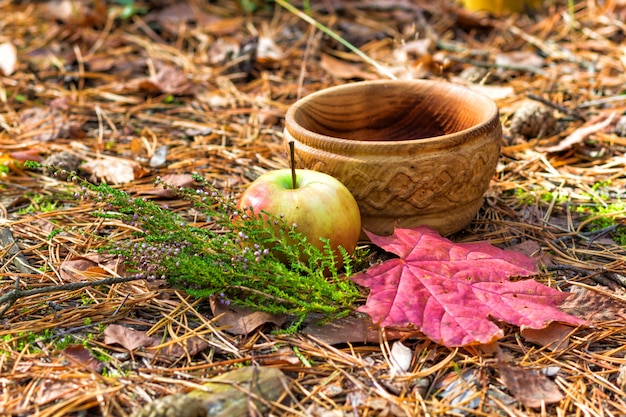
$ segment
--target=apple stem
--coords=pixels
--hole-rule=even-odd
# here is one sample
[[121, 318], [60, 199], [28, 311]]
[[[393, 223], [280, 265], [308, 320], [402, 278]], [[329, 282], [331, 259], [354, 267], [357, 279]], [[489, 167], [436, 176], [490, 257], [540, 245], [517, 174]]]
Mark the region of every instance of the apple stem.
[[290, 165], [292, 177], [292, 189], [296, 189], [297, 188], [296, 179], [295, 158], [295, 144], [293, 140], [288, 143], [290, 151]]

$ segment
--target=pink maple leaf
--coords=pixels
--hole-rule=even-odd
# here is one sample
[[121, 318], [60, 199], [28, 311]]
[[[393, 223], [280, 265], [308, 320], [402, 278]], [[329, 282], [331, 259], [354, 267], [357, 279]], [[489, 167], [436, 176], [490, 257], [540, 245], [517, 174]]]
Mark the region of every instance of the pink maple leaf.
[[510, 323], [524, 328], [541, 329], [554, 320], [579, 326], [585, 322], [558, 309], [558, 305], [570, 295], [543, 285], [531, 279], [514, 282], [507, 280], [512, 276], [528, 276], [538, 272], [534, 261], [525, 255], [496, 248], [486, 242], [457, 244], [443, 238], [435, 231], [423, 226], [412, 229], [396, 229], [394, 235], [385, 237], [367, 233], [373, 243], [387, 251], [396, 254], [400, 257], [388, 260], [352, 277], [353, 282], [371, 289], [366, 305], [359, 308], [382, 326], [417, 326], [426, 336], [439, 343], [449, 347], [491, 342], [503, 336], [503, 332], [491, 319]]

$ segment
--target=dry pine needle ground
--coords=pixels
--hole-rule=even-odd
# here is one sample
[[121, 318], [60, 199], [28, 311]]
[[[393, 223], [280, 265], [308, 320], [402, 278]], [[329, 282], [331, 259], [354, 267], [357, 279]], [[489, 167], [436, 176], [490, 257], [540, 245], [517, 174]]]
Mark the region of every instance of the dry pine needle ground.
[[[547, 273], [538, 279], [564, 290], [588, 291], [586, 303], [570, 305], [571, 312], [591, 315], [596, 327], [567, 332], [561, 339], [568, 342], [550, 348], [508, 327], [496, 350], [476, 347], [449, 350], [414, 334], [401, 342], [415, 353], [406, 374], [393, 371], [393, 341], [332, 345], [308, 335], [278, 336], [269, 324], [245, 335], [235, 335], [218, 326], [206, 301], [194, 299], [177, 290], [138, 281], [29, 296], [15, 301], [0, 321], [0, 414], [34, 416], [131, 415], [154, 399], [193, 389], [212, 377], [246, 364], [280, 367], [290, 378], [285, 405], [275, 405], [273, 415], [506, 415], [611, 416], [626, 415], [625, 257], [626, 122], [625, 71], [626, 4], [619, 0], [546, 3], [545, 8], [530, 14], [495, 18], [468, 14], [450, 1], [369, 2], [353, 1], [312, 2], [311, 16], [335, 30], [399, 78], [445, 79], [472, 86], [492, 96], [499, 104], [505, 129], [501, 161], [479, 216], [466, 230], [452, 238], [457, 241], [489, 240], [503, 248], [523, 244], [547, 257]], [[281, 136], [283, 113], [297, 98], [326, 87], [355, 80], [384, 78], [344, 47], [269, 1], [252, 14], [236, 1], [132, 3], [132, 9], [112, 3], [62, 0], [58, 2], [0, 2], [0, 163], [11, 167], [0, 176], [0, 225], [4, 231], [0, 248], [0, 295], [15, 289], [53, 288], [73, 276], [60, 265], [96, 252], [101, 234], [116, 242], [133, 236], [128, 227], [91, 216], [92, 204], [57, 196], [70, 186], [60, 178], [19, 168], [14, 159], [42, 158], [75, 169], [82, 163], [83, 174], [112, 183], [133, 194], [151, 197], [153, 177], [195, 172], [234, 196], [262, 172], [286, 165]], [[162, 356], [149, 349], [127, 350], [104, 342], [103, 330], [114, 323], [160, 338]], [[117, 275], [116, 265], [95, 262], [79, 280], [94, 281]], [[555, 391], [563, 398], [553, 404], [531, 407], [527, 397]], [[171, 209], [187, 210], [185, 202], [169, 199]], [[98, 358], [83, 357], [81, 346], [87, 346]], [[13, 46], [18, 52], [14, 66], [11, 62]]]

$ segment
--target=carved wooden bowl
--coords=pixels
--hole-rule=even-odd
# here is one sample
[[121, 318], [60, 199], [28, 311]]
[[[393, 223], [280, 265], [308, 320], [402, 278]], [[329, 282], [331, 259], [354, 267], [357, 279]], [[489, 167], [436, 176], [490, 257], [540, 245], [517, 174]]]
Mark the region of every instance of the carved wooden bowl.
[[289, 109], [286, 116], [285, 143], [295, 140], [296, 166], [324, 172], [340, 180], [353, 194], [360, 208], [363, 228], [378, 235], [390, 235], [396, 227], [429, 226], [446, 235], [465, 228], [477, 214], [496, 167], [500, 152], [501, 128], [497, 106], [492, 100], [465, 87], [443, 82], [413, 80], [409, 81], [373, 81], [348, 84], [319, 91], [300, 100]]

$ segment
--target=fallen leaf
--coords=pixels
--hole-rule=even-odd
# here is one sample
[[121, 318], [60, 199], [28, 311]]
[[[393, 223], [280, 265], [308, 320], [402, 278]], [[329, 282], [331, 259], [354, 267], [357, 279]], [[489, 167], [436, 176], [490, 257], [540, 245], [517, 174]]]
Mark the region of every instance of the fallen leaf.
[[[0, 153], [0, 166], [4, 166], [8, 167], [9, 171], [20, 171], [20, 165], [18, 160], [14, 158], [11, 154], [8, 154]], [[0, 176], [4, 176], [7, 174], [4, 172], [0, 172]]]
[[[176, 188], [182, 187], [187, 188], [193, 185], [195, 181], [190, 174], [169, 174], [162, 177], [162, 181], [169, 186]], [[153, 195], [164, 198], [171, 198], [175, 196], [175, 194], [170, 187], [166, 189], [160, 184], [153, 188], [140, 192], [140, 194], [149, 195]]]
[[11, 42], [0, 43], [0, 75], [9, 76], [14, 73], [17, 63], [17, 51], [15, 47]]
[[44, 159], [40, 155], [40, 150], [36, 149], [27, 149], [25, 150], [12, 152], [8, 155], [15, 160], [20, 162], [31, 161], [41, 162]]
[[[313, 323], [309, 324], [302, 329], [302, 333], [313, 337], [327, 344], [332, 345], [346, 343], [379, 343], [381, 339], [381, 335], [379, 326], [375, 325], [369, 315], [363, 314], [357, 314], [344, 317], [329, 322], [319, 323]], [[397, 329], [387, 327], [383, 329], [386, 340], [406, 339], [420, 332], [415, 330]]]
[[77, 259], [63, 261], [59, 270], [59, 274], [64, 281], [69, 282], [76, 282], [83, 281], [85, 275], [89, 272], [93, 273], [95, 268], [99, 272], [103, 270], [97, 266], [97, 263], [87, 259], [81, 258]]
[[392, 236], [385, 237], [366, 232], [373, 243], [385, 250], [399, 255], [352, 277], [353, 282], [371, 289], [366, 305], [359, 308], [382, 326], [416, 326], [427, 336], [438, 343], [451, 347], [473, 344], [485, 344], [502, 337], [504, 333], [491, 319], [509, 323], [525, 328], [542, 328], [554, 320], [581, 326], [585, 321], [560, 311], [556, 306], [570, 295], [529, 280], [510, 282], [507, 277], [532, 275], [538, 271], [533, 260], [519, 253], [502, 250], [485, 242], [457, 244], [443, 238], [435, 231], [423, 226], [413, 229], [397, 229]]
[[34, 403], [41, 406], [60, 399], [64, 399], [83, 388], [78, 385], [67, 380], [60, 381], [49, 379], [39, 382], [37, 385], [38, 391], [35, 397]]
[[136, 162], [129, 160], [118, 158], [107, 158], [105, 159], [96, 159], [83, 163], [80, 168], [91, 175], [89, 180], [93, 182], [99, 182], [104, 181], [111, 184], [122, 184], [130, 182], [145, 175], [148, 171]]
[[93, 356], [91, 352], [88, 349], [81, 345], [69, 345], [63, 349], [62, 354], [71, 362], [81, 367], [81, 368], [85, 368], [97, 373], [101, 372], [105, 365]]
[[220, 326], [225, 327], [229, 333], [241, 335], [246, 335], [262, 325], [268, 323], [272, 323], [278, 326], [282, 325], [286, 320], [286, 315], [277, 315], [237, 306], [231, 305], [212, 296], [210, 300], [210, 305], [214, 316], [218, 317], [215, 322]]
[[504, 384], [515, 398], [525, 406], [533, 408], [538, 408], [546, 405], [560, 402], [564, 397], [555, 383], [539, 370], [534, 370], [526, 369], [509, 365], [503, 362], [499, 362], [498, 367]]
[[554, 263], [551, 256], [548, 252], [542, 250], [540, 246], [536, 241], [532, 240], [526, 240], [518, 244], [512, 246], [508, 248], [508, 250], [521, 253], [531, 258], [535, 259], [538, 264], [546, 266], [547, 265], [553, 265]]
[[522, 329], [521, 334], [527, 341], [538, 344], [540, 346], [546, 347], [548, 350], [553, 351], [566, 348], [569, 344], [569, 336], [572, 332], [572, 327], [558, 323], [550, 323], [546, 328], [540, 329]]
[[139, 82], [139, 88], [144, 91], [160, 93], [182, 95], [190, 93], [191, 88], [192, 86], [188, 77], [181, 69], [169, 66], [165, 66], [154, 76], [143, 80]]
[[396, 417], [410, 417], [395, 401], [389, 398], [376, 397], [378, 398], [368, 398], [366, 401], [367, 407], [374, 411], [372, 414], [374, 415]]
[[212, 15], [213, 19], [208, 20], [207, 22], [203, 23], [203, 31], [215, 35], [227, 35], [232, 34], [239, 30], [246, 21], [246, 17], [219, 18]]
[[23, 133], [18, 137], [21, 139], [30, 139], [42, 142], [48, 142], [59, 138], [70, 139], [80, 139], [86, 136], [83, 127], [88, 118], [71, 115], [62, 114], [53, 109], [38, 107], [30, 107], [23, 110], [19, 113], [19, 117], [21, 124], [20, 128]]
[[176, 360], [187, 355], [191, 357], [195, 356], [198, 353], [203, 351], [209, 347], [209, 343], [201, 337], [191, 336], [192, 337], [187, 337], [182, 341], [177, 341], [172, 343], [172, 338], [168, 337], [161, 345], [161, 339], [158, 337], [158, 345], [152, 346], [147, 349], [148, 353], [154, 351], [156, 359], [169, 359]]
[[605, 287], [599, 286], [594, 287], [594, 290], [587, 289], [582, 287], [574, 286], [571, 290], [571, 295], [562, 303], [561, 308], [566, 312], [592, 323], [616, 320], [626, 320], [626, 304], [618, 299], [610, 296], [611, 290]]
[[107, 327], [104, 332], [104, 343], [107, 345], [118, 344], [130, 351], [132, 351], [140, 347], [148, 347], [153, 346], [157, 343], [154, 338], [147, 336], [145, 332], [136, 330], [120, 325], [112, 324]]
[[555, 146], [539, 148], [538, 150], [544, 152], [559, 152], [567, 149], [578, 143], [583, 141], [592, 134], [609, 129], [613, 124], [617, 122], [616, 112], [609, 113], [604, 113], [589, 121], [562, 140]]
[[189, 3], [175, 3], [162, 9], [151, 12], [145, 18], [146, 22], [157, 22], [166, 30], [174, 34], [178, 34], [183, 26], [196, 23], [200, 25], [210, 23], [215, 20], [221, 19], [213, 15], [208, 15], [201, 11], [201, 9], [190, 4]]
[[118, 258], [110, 259], [105, 261], [103, 256], [99, 254], [89, 254], [85, 256], [63, 261], [59, 269], [59, 274], [64, 281], [69, 282], [77, 282], [84, 281], [86, 277], [93, 276], [103, 277], [121, 273], [123, 269], [122, 264]]
[[356, 79], [373, 80], [379, 78], [375, 74], [369, 73], [364, 71], [357, 66], [335, 58], [326, 54], [322, 54], [320, 64], [323, 69], [334, 77], [344, 79]]

